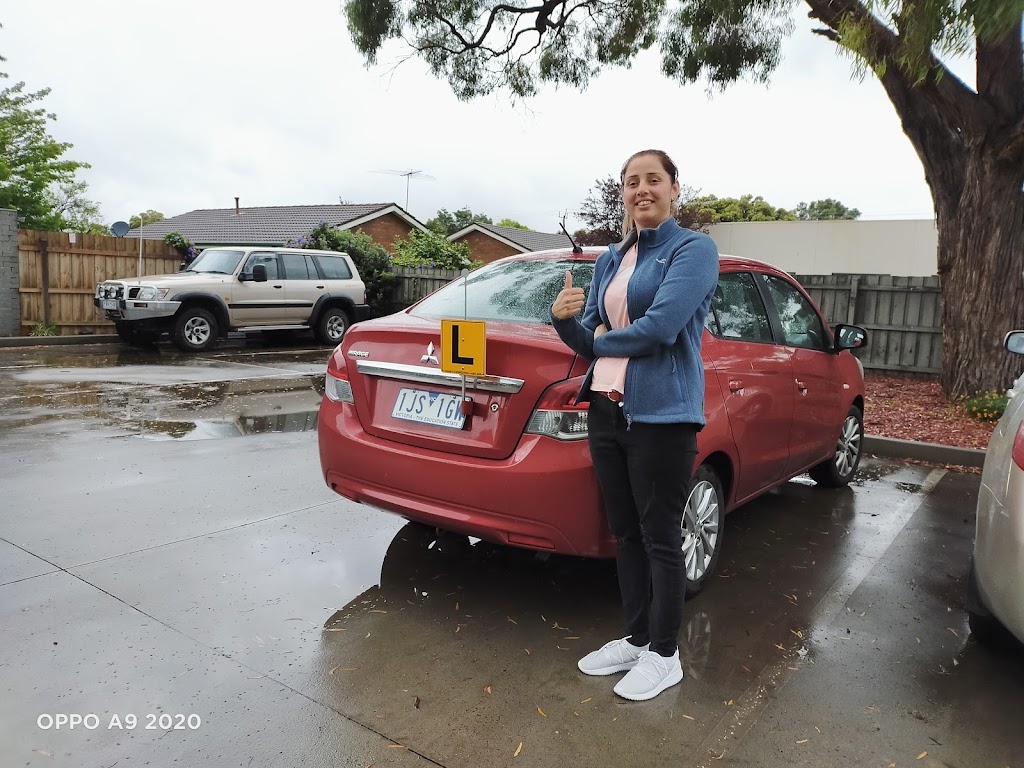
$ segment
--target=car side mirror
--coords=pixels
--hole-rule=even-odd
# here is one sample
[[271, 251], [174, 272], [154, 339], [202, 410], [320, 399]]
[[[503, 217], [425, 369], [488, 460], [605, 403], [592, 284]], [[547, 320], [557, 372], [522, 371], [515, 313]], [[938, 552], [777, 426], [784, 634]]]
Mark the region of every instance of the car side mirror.
[[1020, 330], [1016, 330], [1008, 333], [1004, 340], [1004, 347], [1009, 351], [1018, 354], [1024, 354], [1024, 331]]
[[865, 347], [867, 343], [867, 331], [863, 328], [859, 326], [843, 324], [837, 324], [834, 329], [835, 337], [835, 346], [836, 350], [851, 349], [856, 349]]
[[256, 282], [267, 282], [267, 272], [265, 264], [257, 264], [252, 268], [253, 280]]

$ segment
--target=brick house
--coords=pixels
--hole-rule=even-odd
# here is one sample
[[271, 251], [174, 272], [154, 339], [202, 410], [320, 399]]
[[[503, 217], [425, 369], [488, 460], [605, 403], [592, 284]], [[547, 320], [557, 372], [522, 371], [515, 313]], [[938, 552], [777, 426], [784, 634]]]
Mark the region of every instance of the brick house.
[[[395, 239], [406, 238], [412, 230], [426, 230], [424, 225], [393, 203], [238, 207], [236, 198], [236, 208], [194, 210], [141, 227], [142, 238], [148, 240], [162, 240], [167, 233], [176, 232], [200, 248], [218, 245], [251, 245], [280, 246], [307, 234], [321, 222], [326, 222], [339, 229], [361, 231], [389, 251]], [[127, 237], [139, 237], [140, 228], [127, 232]]]
[[469, 246], [473, 260], [488, 263], [509, 255], [528, 252], [571, 247], [570, 239], [565, 234], [553, 234], [489, 224], [474, 223], [448, 237], [451, 242], [463, 243]]

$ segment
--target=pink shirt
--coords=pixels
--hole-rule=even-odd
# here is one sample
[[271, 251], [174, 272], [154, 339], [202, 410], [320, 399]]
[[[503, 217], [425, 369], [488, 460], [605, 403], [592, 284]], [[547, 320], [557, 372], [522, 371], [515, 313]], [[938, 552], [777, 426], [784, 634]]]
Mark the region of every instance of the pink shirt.
[[[605, 310], [611, 326], [608, 330], [616, 330], [628, 326], [630, 322], [628, 315], [626, 296], [629, 280], [636, 266], [637, 250], [634, 245], [623, 258], [605, 293]], [[623, 394], [625, 390], [625, 380], [628, 358], [600, 357], [596, 363], [590, 389], [599, 392], [616, 391]]]

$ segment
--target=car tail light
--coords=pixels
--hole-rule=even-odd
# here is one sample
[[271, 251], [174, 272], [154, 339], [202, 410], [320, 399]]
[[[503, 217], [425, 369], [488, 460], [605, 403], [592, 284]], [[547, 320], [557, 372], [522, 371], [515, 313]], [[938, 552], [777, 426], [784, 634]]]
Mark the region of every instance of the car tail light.
[[333, 401], [354, 404], [354, 400], [351, 385], [345, 369], [337, 370], [328, 369], [325, 380], [325, 393], [328, 398]]
[[543, 393], [538, 404], [531, 417], [526, 429], [526, 433], [544, 435], [561, 440], [575, 440], [586, 439], [588, 435], [588, 403], [573, 405], [582, 383], [583, 377], [576, 377], [552, 385]]
[[1020, 468], [1024, 469], [1024, 421], [1022, 421], [1016, 433], [1012, 449], [1012, 458], [1015, 464]]

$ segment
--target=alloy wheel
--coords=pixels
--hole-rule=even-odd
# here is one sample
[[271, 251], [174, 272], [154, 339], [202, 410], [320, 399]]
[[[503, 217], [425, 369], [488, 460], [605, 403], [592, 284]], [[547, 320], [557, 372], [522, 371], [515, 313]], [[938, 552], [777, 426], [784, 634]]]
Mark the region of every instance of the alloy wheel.
[[207, 321], [201, 317], [192, 317], [187, 320], [183, 328], [183, 337], [192, 345], [197, 346], [201, 346], [209, 340], [211, 333], [211, 328]]
[[702, 480], [694, 485], [687, 500], [683, 517], [683, 550], [687, 578], [691, 581], [697, 581], [703, 577], [714, 556], [718, 541], [721, 518], [721, 506], [716, 489], [712, 483]]
[[837, 445], [835, 460], [836, 471], [842, 476], [846, 476], [850, 474], [855, 466], [861, 450], [862, 431], [859, 420], [854, 415], [848, 415], [845, 421]]

